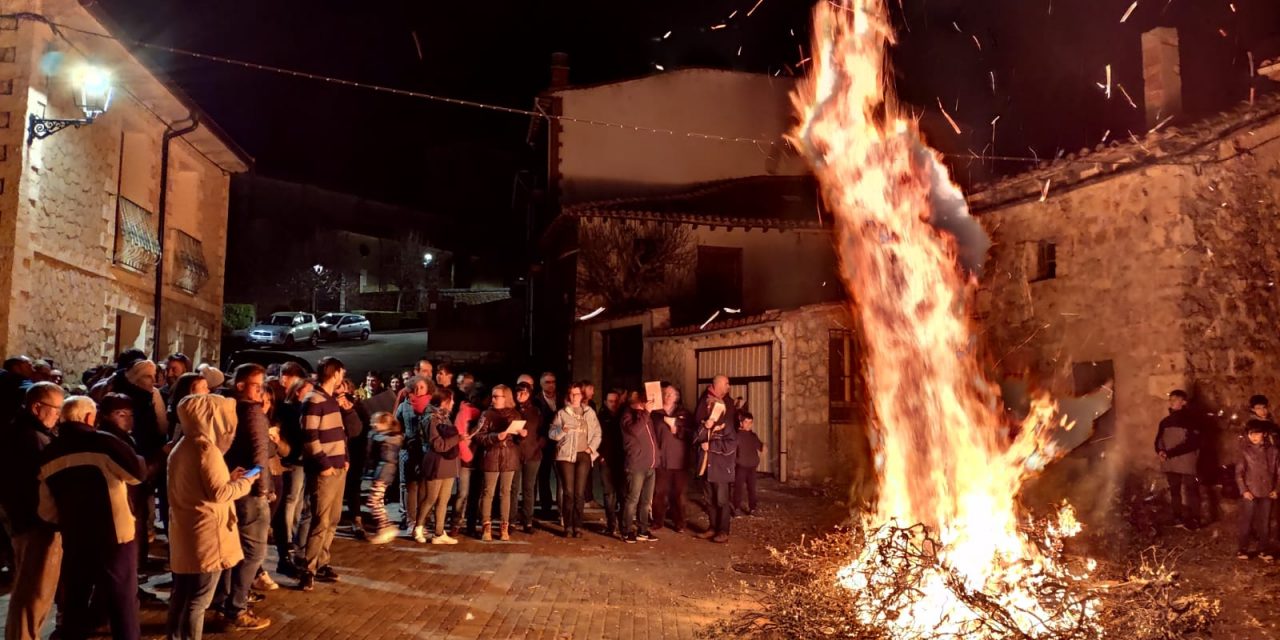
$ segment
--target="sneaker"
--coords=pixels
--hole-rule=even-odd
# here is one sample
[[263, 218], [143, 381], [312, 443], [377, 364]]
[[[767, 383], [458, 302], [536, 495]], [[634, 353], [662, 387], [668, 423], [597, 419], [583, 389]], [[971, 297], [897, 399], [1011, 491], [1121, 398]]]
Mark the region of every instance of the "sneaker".
[[315, 576], [308, 572], [306, 573], [302, 573], [299, 579], [298, 588], [300, 591], [307, 592], [313, 591], [315, 587]]
[[712, 539], [716, 536], [716, 532], [712, 529], [708, 529], [701, 533], [697, 534], [697, 538], [708, 540]]
[[338, 582], [340, 578], [339, 574], [330, 566], [326, 565], [319, 568], [316, 574], [316, 579], [323, 582]]
[[642, 532], [636, 536], [639, 541], [651, 542], [659, 540], [658, 538], [650, 532]]
[[413, 529], [413, 538], [415, 542], [420, 543], [426, 543], [427, 540], [424, 527], [420, 526], [415, 526]]
[[1272, 562], [1274, 559], [1274, 555], [1269, 552], [1261, 552], [1258, 556], [1260, 559], [1266, 562]]
[[458, 544], [458, 540], [446, 534], [435, 536], [431, 539], [431, 544], [436, 545], [454, 545]]
[[271, 620], [266, 618], [259, 617], [251, 611], [247, 610], [242, 612], [233, 619], [227, 619], [226, 624], [226, 629], [234, 631], [253, 631], [267, 629], [271, 624]]
[[376, 534], [375, 534], [369, 538], [369, 542], [373, 544], [385, 544], [390, 542], [396, 538], [399, 532], [393, 527], [389, 526], [379, 530]]
[[628, 544], [633, 544], [637, 543], [638, 537], [634, 532], [624, 537], [624, 541]]
[[1236, 556], [1238, 560], [1247, 560], [1250, 558], [1248, 553], [1244, 551], [1239, 551]]
[[721, 533], [714, 536], [711, 540], [715, 543], [726, 543], [730, 540], [728, 534]]
[[259, 573], [251, 587], [253, 590], [262, 591], [271, 591], [278, 590], [279, 586], [266, 571]]

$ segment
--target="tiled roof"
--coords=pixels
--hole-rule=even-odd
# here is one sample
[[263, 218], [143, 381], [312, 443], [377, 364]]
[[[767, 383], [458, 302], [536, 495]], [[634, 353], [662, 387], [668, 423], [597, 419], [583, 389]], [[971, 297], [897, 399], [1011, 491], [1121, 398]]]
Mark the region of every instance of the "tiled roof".
[[[1049, 197], [1056, 191], [1085, 186], [1117, 175], [1160, 164], [1194, 163], [1219, 159], [1218, 143], [1230, 136], [1268, 122], [1280, 116], [1280, 92], [1258, 96], [1252, 104], [1245, 103], [1232, 110], [1183, 125], [1158, 127], [1141, 137], [1133, 136], [1126, 140], [1115, 140], [1079, 151], [1054, 160], [1041, 162], [1031, 170], [974, 187], [967, 198], [972, 213], [980, 213], [1041, 198], [1047, 183]], [[1246, 153], [1246, 149], [1236, 149], [1240, 153]]]
[[583, 218], [608, 218], [674, 222], [699, 225], [775, 229], [816, 229], [830, 226], [830, 219], [822, 212], [816, 179], [811, 176], [756, 176], [701, 184], [685, 190], [665, 195], [633, 197], [583, 203], [566, 208], [564, 216]]
[[441, 289], [440, 294], [441, 298], [451, 298], [456, 306], [473, 306], [506, 300], [511, 298], [509, 289], [474, 290], [468, 289]]
[[776, 322], [782, 318], [782, 312], [775, 309], [758, 314], [749, 316], [740, 316], [732, 315], [708, 324], [704, 327], [699, 324], [655, 330], [650, 333], [650, 337], [674, 337], [717, 332], [766, 323]]

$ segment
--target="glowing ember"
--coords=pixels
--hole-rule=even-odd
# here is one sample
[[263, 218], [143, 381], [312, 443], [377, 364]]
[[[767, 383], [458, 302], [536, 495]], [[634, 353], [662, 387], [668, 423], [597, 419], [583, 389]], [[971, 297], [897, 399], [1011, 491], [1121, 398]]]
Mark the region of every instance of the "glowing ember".
[[922, 143], [915, 122], [905, 117], [886, 83], [886, 50], [894, 37], [883, 0], [834, 0], [818, 4], [815, 14], [814, 70], [808, 87], [794, 97], [801, 121], [792, 138], [808, 155], [838, 222], [842, 273], [867, 341], [867, 376], [875, 413], [872, 440], [879, 486], [876, 510], [864, 524], [864, 545], [839, 579], [864, 602], [861, 623], [881, 627], [896, 637], [1041, 638], [1092, 635], [1091, 604], [1063, 587], [1073, 579], [1056, 560], [1061, 538], [1080, 530], [1069, 509], [1037, 537], [1021, 529], [1017, 495], [1024, 480], [1057, 455], [1047, 434], [1056, 425], [1056, 406], [1040, 397], [1015, 437], [1005, 428], [992, 385], [986, 381], [975, 355], [974, 335], [964, 310], [974, 283], [959, 267], [955, 239], [931, 225], [931, 207], [959, 195], [938, 155]]

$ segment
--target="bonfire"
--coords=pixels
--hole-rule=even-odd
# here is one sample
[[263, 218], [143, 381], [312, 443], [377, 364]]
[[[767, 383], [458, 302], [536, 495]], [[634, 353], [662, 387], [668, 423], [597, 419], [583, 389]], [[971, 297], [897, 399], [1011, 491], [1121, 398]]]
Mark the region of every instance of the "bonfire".
[[794, 98], [801, 119], [792, 139], [809, 158], [836, 221], [842, 275], [864, 336], [866, 377], [872, 403], [872, 446], [879, 485], [875, 507], [865, 518], [854, 559], [837, 575], [841, 585], [859, 594], [858, 622], [894, 637], [1017, 638], [1085, 637], [1098, 635], [1093, 601], [1078, 584], [1088, 567], [1069, 568], [1060, 558], [1061, 540], [1080, 530], [1068, 506], [1049, 526], [1031, 527], [1017, 500], [1022, 484], [1056, 456], [1050, 435], [1060, 424], [1053, 401], [1042, 395], [1020, 428], [1006, 429], [995, 386], [986, 379], [976, 352], [975, 333], [966, 310], [976, 282], [971, 265], [961, 265], [955, 235], [939, 228], [968, 212], [938, 210], [964, 204], [937, 153], [925, 146], [915, 121], [899, 106], [887, 80], [887, 50], [895, 38], [883, 0], [835, 0], [818, 4], [815, 15], [812, 77]]

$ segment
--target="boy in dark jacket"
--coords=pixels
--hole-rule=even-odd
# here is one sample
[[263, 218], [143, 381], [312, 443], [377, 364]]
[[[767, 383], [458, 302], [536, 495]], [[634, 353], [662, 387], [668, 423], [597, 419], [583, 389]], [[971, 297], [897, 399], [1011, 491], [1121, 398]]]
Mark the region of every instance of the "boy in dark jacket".
[[1177, 526], [1185, 528], [1199, 527], [1200, 492], [1196, 477], [1198, 453], [1200, 446], [1200, 434], [1197, 419], [1188, 408], [1188, 394], [1180, 389], [1175, 389], [1168, 394], [1168, 415], [1159, 423], [1154, 445], [1155, 451], [1161, 462], [1161, 469], [1165, 474], [1169, 485], [1172, 514]]
[[[630, 399], [630, 407], [622, 414], [621, 424], [627, 487], [626, 500], [620, 532], [627, 543], [634, 543], [638, 540], [653, 541], [658, 540], [650, 531], [650, 519], [658, 458], [658, 444], [653, 430], [650, 411], [647, 407], [647, 401], [642, 393], [632, 392]], [[632, 528], [638, 525], [638, 531]]]
[[1280, 454], [1269, 441], [1267, 427], [1262, 420], [1252, 420], [1247, 424], [1247, 437], [1242, 443], [1236, 466], [1236, 481], [1242, 497], [1238, 537], [1238, 558], [1249, 559], [1248, 547], [1251, 537], [1256, 537], [1262, 559], [1270, 561], [1273, 557], [1268, 547], [1270, 543], [1269, 534], [1270, 512], [1280, 484]]
[[[740, 423], [737, 435], [737, 451], [735, 479], [731, 498], [735, 515], [751, 515], [757, 510], [757, 496], [756, 473], [760, 460], [760, 454], [765, 447], [753, 428], [754, 419], [751, 413], [744, 411], [739, 414]], [[747, 503], [744, 509], [744, 497]]]
[[367, 500], [367, 504], [377, 532], [369, 539], [372, 544], [386, 544], [396, 537], [397, 529], [391, 522], [386, 510], [385, 495], [387, 489], [394, 481], [398, 472], [400, 451], [403, 443], [404, 435], [400, 425], [390, 412], [377, 412], [371, 418], [371, 460], [376, 464], [373, 479]]

